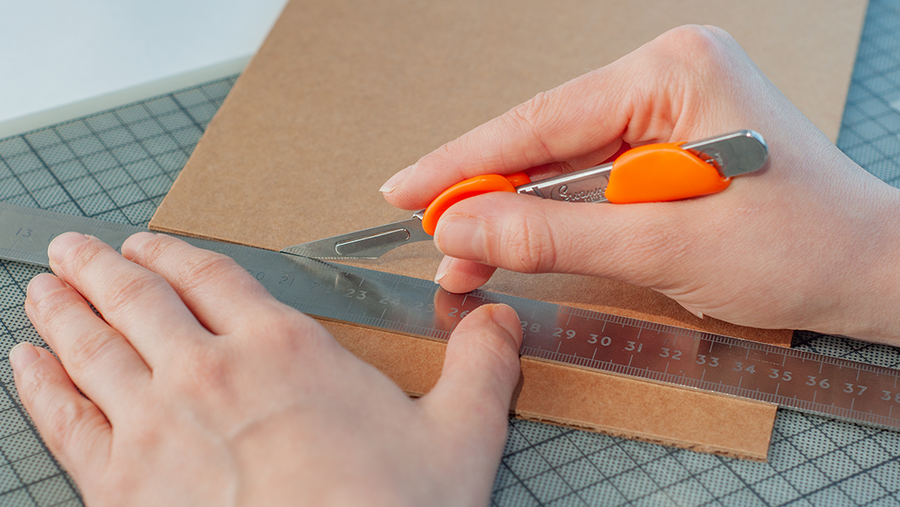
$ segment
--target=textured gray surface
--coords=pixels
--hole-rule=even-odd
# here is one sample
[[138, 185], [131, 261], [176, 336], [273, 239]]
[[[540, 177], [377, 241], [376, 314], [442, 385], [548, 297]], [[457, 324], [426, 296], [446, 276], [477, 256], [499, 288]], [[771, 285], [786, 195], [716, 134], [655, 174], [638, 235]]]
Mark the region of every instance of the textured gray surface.
[[[94, 116], [0, 141], [0, 201], [136, 225], [146, 225], [193, 149], [203, 131], [235, 81], [231, 78]], [[43, 269], [17, 263], [0, 262], [0, 365], [0, 505], [80, 505], [81, 501], [73, 482], [46, 449], [19, 403], [7, 357], [9, 350], [18, 342], [29, 341], [36, 345], [46, 347], [25, 316], [23, 308], [24, 291], [28, 281]]]
[[[512, 421], [510, 434], [494, 488], [492, 506], [567, 505], [900, 505], [900, 434], [781, 410], [777, 418], [768, 464], [751, 463], [523, 421]], [[233, 84], [232, 78], [24, 135], [0, 140], [0, 201], [137, 225], [145, 225], [187, 159], [208, 122]], [[81, 505], [74, 483], [46, 449], [18, 401], [6, 353], [16, 343], [26, 340], [40, 346], [46, 346], [30, 325], [22, 309], [27, 280], [42, 270], [16, 263], [0, 262], [0, 505]], [[852, 158], [881, 179], [900, 187], [900, 1], [873, 0], [870, 4], [838, 144]], [[795, 341], [806, 350], [894, 368], [900, 367], [900, 353], [896, 349], [810, 333], [796, 333]]]

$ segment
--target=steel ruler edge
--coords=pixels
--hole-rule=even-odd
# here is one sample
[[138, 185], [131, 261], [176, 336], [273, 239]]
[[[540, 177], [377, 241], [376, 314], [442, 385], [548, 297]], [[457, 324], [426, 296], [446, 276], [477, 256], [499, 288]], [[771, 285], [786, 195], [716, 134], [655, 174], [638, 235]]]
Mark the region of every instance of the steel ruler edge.
[[[464, 294], [448, 293], [431, 281], [327, 262], [225, 242], [178, 236], [193, 245], [230, 256], [281, 301], [311, 316], [445, 341], [463, 316], [484, 303], [506, 303], [518, 312], [524, 333], [522, 355], [572, 366], [765, 402], [804, 412], [890, 430], [900, 429], [900, 371], [813, 353], [480, 290]], [[129, 235], [149, 229], [0, 203], [0, 259], [23, 262], [48, 267], [47, 247], [53, 238], [64, 232], [75, 231], [95, 236], [118, 250]], [[893, 414], [893, 405], [898, 405], [898, 415]]]

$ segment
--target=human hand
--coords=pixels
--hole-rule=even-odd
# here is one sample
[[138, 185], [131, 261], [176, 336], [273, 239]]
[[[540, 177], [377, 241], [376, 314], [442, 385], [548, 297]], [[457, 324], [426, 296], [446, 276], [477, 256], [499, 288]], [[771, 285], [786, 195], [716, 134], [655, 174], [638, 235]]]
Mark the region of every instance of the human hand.
[[484, 284], [496, 267], [523, 272], [561, 272], [593, 275], [649, 287], [669, 296], [693, 312], [744, 325], [766, 328], [806, 329], [898, 344], [900, 277], [892, 258], [900, 247], [900, 232], [896, 226], [899, 193], [849, 160], [768, 81], [732, 38], [719, 29], [692, 26], [674, 29], [614, 63], [544, 93], [435, 150], [389, 180], [382, 189], [388, 202], [405, 209], [422, 209], [444, 189], [461, 180], [483, 173], [507, 174], [525, 170], [535, 179], [598, 165], [624, 147], [656, 142], [693, 141], [741, 129], [760, 131], [770, 146], [770, 159], [764, 171], [735, 178], [730, 187], [718, 194], [676, 202], [623, 205], [572, 204], [504, 193], [487, 194], [466, 200], [450, 208], [439, 222], [434, 242], [446, 256], [435, 277], [446, 290], [464, 292]]
[[[75, 480], [89, 505], [478, 505], [487, 503], [505, 440], [511, 395], [519, 377], [520, 324], [512, 308], [494, 304], [476, 309], [459, 324], [448, 345], [441, 379], [429, 394], [413, 402], [386, 377], [342, 348], [316, 321], [280, 303], [230, 258], [195, 248], [175, 238], [147, 233], [134, 234], [122, 247], [123, 257], [97, 239], [69, 232], [55, 239], [48, 250], [54, 275], [40, 275], [30, 282], [24, 309], [38, 331], [58, 355], [62, 365], [46, 350], [22, 343], [9, 353], [19, 395], [46, 443]], [[104, 319], [96, 316], [85, 301], [93, 303]]]

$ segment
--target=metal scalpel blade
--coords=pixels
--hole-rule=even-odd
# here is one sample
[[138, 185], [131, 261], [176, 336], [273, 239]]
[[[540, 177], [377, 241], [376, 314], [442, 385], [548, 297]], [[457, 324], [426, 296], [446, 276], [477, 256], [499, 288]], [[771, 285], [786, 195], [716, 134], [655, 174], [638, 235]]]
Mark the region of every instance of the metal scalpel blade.
[[280, 251], [283, 253], [325, 260], [330, 259], [375, 259], [401, 245], [421, 241], [430, 240], [434, 238], [423, 231], [422, 225], [421, 212], [417, 212], [409, 219], [306, 243], [290, 246]]
[[[760, 134], [750, 130], [743, 130], [690, 143], [645, 145], [628, 151], [614, 162], [543, 180], [531, 181], [524, 172], [510, 175], [490, 174], [473, 177], [453, 185], [436, 198], [427, 209], [415, 213], [410, 219], [285, 248], [282, 253], [318, 259], [374, 259], [403, 244], [433, 239], [437, 221], [446, 209], [463, 199], [489, 192], [506, 191], [548, 199], [580, 203], [627, 203], [678, 200], [721, 191], [728, 186], [731, 177], [759, 170], [765, 165], [768, 158], [768, 147]], [[623, 173], [616, 187], [617, 197], [612, 197], [612, 178]], [[641, 178], [632, 177], [636, 172], [642, 174]]]

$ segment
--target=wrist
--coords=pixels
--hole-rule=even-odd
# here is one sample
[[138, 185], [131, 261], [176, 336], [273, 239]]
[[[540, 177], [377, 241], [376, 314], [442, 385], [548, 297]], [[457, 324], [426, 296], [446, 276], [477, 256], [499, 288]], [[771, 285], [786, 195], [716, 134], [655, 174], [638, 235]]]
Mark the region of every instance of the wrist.
[[[900, 250], [900, 191], [878, 181], [875, 185], [866, 185], [863, 192], [853, 194], [864, 199], [863, 203], [844, 206], [850, 227], [846, 236], [843, 253], [831, 273], [840, 274], [832, 277], [831, 289], [837, 296], [832, 316], [826, 316], [826, 325], [817, 331], [851, 337], [900, 347], [900, 263], [897, 258]], [[822, 245], [822, 249], [828, 249], [829, 245]]]

